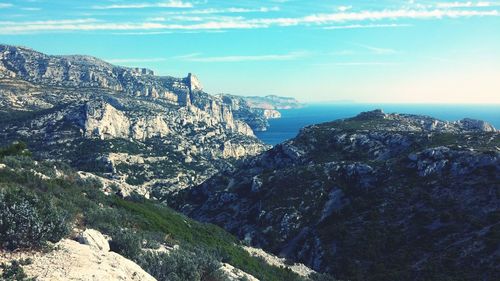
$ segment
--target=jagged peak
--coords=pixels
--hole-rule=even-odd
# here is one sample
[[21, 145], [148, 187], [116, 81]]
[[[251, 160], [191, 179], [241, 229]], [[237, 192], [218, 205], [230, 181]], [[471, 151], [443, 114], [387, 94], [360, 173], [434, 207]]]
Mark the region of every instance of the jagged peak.
[[188, 73], [188, 75], [186, 79], [187, 81], [187, 83], [190, 89], [190, 91], [202, 91], [203, 88], [201, 83], [197, 76], [196, 75], [192, 73]]

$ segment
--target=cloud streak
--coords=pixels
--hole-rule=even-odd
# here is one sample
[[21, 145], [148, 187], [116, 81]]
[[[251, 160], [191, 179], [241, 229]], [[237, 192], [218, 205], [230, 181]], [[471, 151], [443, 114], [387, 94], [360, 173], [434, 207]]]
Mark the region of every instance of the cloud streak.
[[373, 21], [381, 20], [416, 19], [431, 19], [454, 18], [467, 17], [490, 16], [499, 16], [499, 12], [496, 10], [445, 10], [441, 9], [427, 10], [415, 10], [402, 9], [398, 10], [368, 11], [341, 13], [315, 14], [297, 18], [279, 18], [259, 19], [252, 21], [259, 23], [268, 25], [291, 26], [303, 24], [322, 24], [335, 22], [364, 21], [368, 20]]
[[121, 9], [133, 9], [156, 8], [192, 8], [193, 4], [186, 2], [179, 1], [175, 0], [158, 2], [149, 3], [151, 2], [124, 4], [100, 5], [96, 5], [90, 8], [98, 10]]
[[500, 3], [488, 2], [483, 1], [475, 2], [470, 1], [464, 2], [460, 2], [456, 1], [454, 2], [444, 2], [438, 3], [437, 2], [436, 7], [441, 8], [460, 8], [481, 7], [488, 7], [499, 6], [500, 4]]
[[374, 54], [383, 55], [389, 54], [393, 54], [397, 53], [397, 51], [393, 49], [376, 47], [371, 46], [362, 44], [354, 43], [352, 44], [359, 47], [368, 50]]
[[106, 61], [113, 64], [118, 64], [125, 63], [123, 64], [134, 63], [141, 63], [156, 62], [160, 62], [165, 61], [168, 59], [166, 58], [123, 58], [119, 59], [103, 59]]
[[336, 63], [333, 63], [333, 65], [338, 66], [376, 66], [399, 65], [399, 63], [387, 62], [340, 62]]
[[[500, 13], [496, 10], [473, 9], [459, 10], [448, 9], [420, 10], [413, 10], [401, 9], [399, 10], [367, 11], [314, 14], [301, 17], [255, 18], [249, 19], [241, 17], [223, 17], [195, 23], [189, 23], [182, 21], [178, 21], [171, 23], [140, 21], [142, 22], [122, 22], [88, 21], [88, 19], [81, 19], [37, 22], [12, 22], [6, 25], [0, 26], [0, 34], [13, 34], [49, 32], [102, 31], [161, 31], [176, 30], [180, 31], [193, 30], [201, 31], [208, 30], [253, 29], [262, 28], [296, 26], [300, 25], [309, 26], [313, 25], [322, 26], [338, 23], [370, 21], [415, 19], [433, 19], [475, 17], [499, 17]], [[346, 28], [355, 28], [396, 27], [401, 25], [377, 25], [373, 23], [367, 24], [357, 23], [350, 25], [345, 25]]]
[[393, 28], [406, 27], [410, 27], [414, 25], [408, 24], [354, 24], [352, 25], [341, 25], [327, 26], [322, 28], [325, 29], [329, 30], [344, 29], [362, 29], [381, 28]]
[[285, 54], [277, 54], [255, 55], [249, 55], [227, 56], [203, 57], [196, 53], [177, 57], [177, 58], [185, 61], [210, 63], [215, 62], [225, 62], [229, 63], [240, 62], [245, 62], [268, 61], [283, 61], [294, 60], [306, 57], [309, 54], [306, 52], [292, 52]]

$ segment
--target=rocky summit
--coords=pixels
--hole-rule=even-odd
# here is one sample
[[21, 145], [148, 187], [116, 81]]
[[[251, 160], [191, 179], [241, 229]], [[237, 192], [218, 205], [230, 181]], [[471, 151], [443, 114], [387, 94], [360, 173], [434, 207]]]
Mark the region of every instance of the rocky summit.
[[0, 45], [0, 141], [3, 146], [18, 140], [25, 141], [39, 159], [66, 160], [77, 169], [92, 173], [103, 180], [110, 180], [124, 192], [134, 190], [146, 195], [153, 193], [160, 198], [167, 193], [200, 183], [219, 170], [231, 165], [234, 160], [264, 151], [267, 147], [255, 137], [252, 129], [246, 121], [265, 118], [265, 111], [240, 111], [234, 104], [226, 102], [223, 98], [205, 93], [198, 78], [193, 73], [184, 78], [155, 76], [153, 71], [141, 68], [127, 68], [113, 65], [93, 57], [85, 56], [50, 56], [27, 48], [4, 45]]
[[327, 272], [342, 280], [499, 280], [500, 273], [500, 132], [485, 122], [468, 119], [455, 122], [447, 122], [424, 116], [400, 114], [387, 114], [379, 110], [359, 114], [355, 117], [303, 128], [298, 136], [259, 155], [249, 158], [235, 168], [219, 173], [197, 187], [184, 191], [173, 203], [184, 212], [199, 220], [217, 224], [255, 246], [261, 247], [276, 254], [307, 265], [320, 272]]

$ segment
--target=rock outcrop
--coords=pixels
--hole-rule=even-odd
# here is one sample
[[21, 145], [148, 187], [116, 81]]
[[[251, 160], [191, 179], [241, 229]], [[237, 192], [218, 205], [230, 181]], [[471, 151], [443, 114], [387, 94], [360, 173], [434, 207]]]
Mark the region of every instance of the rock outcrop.
[[500, 210], [500, 133], [485, 122], [467, 120], [448, 122], [425, 116], [386, 113], [379, 110], [360, 114], [356, 117], [303, 128], [298, 136], [246, 161], [234, 169], [219, 173], [198, 187], [186, 190], [171, 204], [196, 219], [217, 224], [251, 244], [296, 262], [301, 262], [315, 270], [330, 273], [342, 280], [438, 280], [448, 278], [495, 280], [500, 278], [498, 265], [495, 261], [499, 258], [498, 217]]
[[34, 277], [38, 280], [43, 281], [63, 280], [86, 281], [90, 280], [95, 281], [105, 280], [152, 281], [156, 280], [135, 263], [114, 252], [109, 252], [109, 245], [104, 245], [103, 241], [96, 241], [95, 238], [103, 236], [98, 231], [85, 231], [85, 244], [81, 244], [76, 241], [68, 239], [63, 239], [55, 245], [55, 249], [46, 253], [42, 252], [25, 252], [3, 253], [0, 256], [0, 260], [8, 262], [12, 260], [27, 259], [32, 260], [31, 264], [24, 265], [23, 268], [28, 277]]
[[87, 229], [81, 233], [78, 237], [78, 241], [82, 244], [87, 245], [92, 248], [101, 251], [108, 252], [110, 249], [110, 247], [107, 239], [99, 231], [92, 229]]

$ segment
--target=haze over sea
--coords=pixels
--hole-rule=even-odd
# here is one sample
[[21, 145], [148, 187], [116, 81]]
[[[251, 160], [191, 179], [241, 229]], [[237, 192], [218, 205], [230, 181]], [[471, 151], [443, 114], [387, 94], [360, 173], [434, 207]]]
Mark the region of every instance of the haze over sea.
[[286, 110], [280, 110], [283, 118], [270, 120], [270, 128], [265, 132], [256, 132], [257, 137], [268, 144], [274, 145], [296, 136], [300, 129], [306, 126], [354, 116], [361, 112], [376, 109], [382, 109], [387, 113], [401, 113], [425, 115], [448, 121], [454, 121], [466, 118], [477, 119], [487, 121], [498, 129], [500, 128], [500, 105], [496, 104], [490, 105], [486, 105], [476, 104], [472, 105], [454, 104], [373, 104], [351, 103], [339, 103], [335, 104], [309, 104], [302, 108]]

